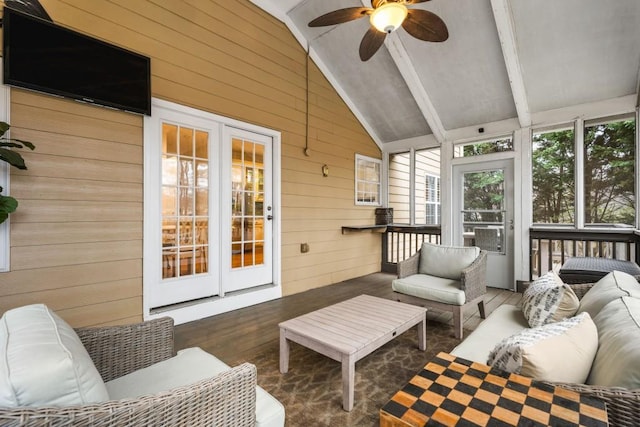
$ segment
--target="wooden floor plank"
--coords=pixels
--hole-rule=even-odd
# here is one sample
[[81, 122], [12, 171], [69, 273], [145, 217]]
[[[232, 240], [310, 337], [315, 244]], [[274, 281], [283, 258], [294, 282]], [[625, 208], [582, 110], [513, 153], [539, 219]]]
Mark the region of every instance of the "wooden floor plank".
[[[390, 283], [397, 276], [387, 273], [376, 273], [307, 291], [249, 307], [176, 326], [175, 330], [176, 350], [196, 346], [215, 355], [228, 364], [240, 359], [250, 360], [254, 355], [278, 346], [279, 334], [279, 323], [327, 306], [364, 294], [390, 299], [394, 299]], [[518, 304], [521, 295], [508, 290], [489, 288], [486, 297], [486, 307], [487, 315], [501, 304]], [[474, 330], [481, 321], [477, 306], [465, 311], [464, 329]], [[428, 319], [452, 324], [452, 314], [428, 310], [427, 315]], [[453, 326], [451, 332], [453, 336]]]

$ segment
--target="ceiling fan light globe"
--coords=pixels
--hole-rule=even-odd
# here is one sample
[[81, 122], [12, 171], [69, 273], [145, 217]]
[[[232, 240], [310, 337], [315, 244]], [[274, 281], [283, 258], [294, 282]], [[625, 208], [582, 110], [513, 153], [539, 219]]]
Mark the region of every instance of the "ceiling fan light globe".
[[404, 4], [398, 3], [387, 3], [375, 9], [370, 16], [370, 23], [379, 31], [387, 33], [391, 33], [401, 26], [407, 15], [408, 11]]

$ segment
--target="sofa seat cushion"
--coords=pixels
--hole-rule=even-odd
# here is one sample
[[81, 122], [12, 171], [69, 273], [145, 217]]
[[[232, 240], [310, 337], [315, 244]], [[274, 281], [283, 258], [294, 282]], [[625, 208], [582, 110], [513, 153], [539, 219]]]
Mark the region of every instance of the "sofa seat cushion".
[[[139, 397], [145, 395], [152, 394], [195, 383], [230, 369], [230, 367], [212, 355], [199, 348], [195, 347], [182, 350], [174, 357], [105, 383], [110, 397], [114, 400]], [[256, 426], [263, 427], [280, 427], [284, 425], [285, 417], [285, 411], [282, 404], [258, 385], [256, 391]]]
[[498, 307], [484, 320], [478, 325], [478, 327], [450, 352], [459, 357], [484, 364], [486, 364], [490, 353], [498, 342], [519, 332], [528, 327], [528, 324], [519, 307], [505, 304]]
[[588, 313], [581, 313], [575, 317], [538, 327], [524, 330], [499, 342], [489, 356], [487, 364], [496, 368], [544, 381], [574, 383], [583, 384], [588, 377], [598, 346], [598, 332], [594, 323]]
[[640, 389], [640, 299], [629, 297], [621, 297], [612, 301], [602, 308], [594, 320], [598, 329], [599, 345], [587, 383], [592, 385], [624, 387], [630, 389]]
[[580, 301], [578, 312], [588, 312], [594, 320], [602, 308], [612, 301], [624, 296], [628, 296], [640, 298], [640, 285], [634, 276], [624, 272], [618, 271], [612, 271], [597, 282], [593, 286], [583, 297]]
[[525, 291], [522, 298], [522, 311], [530, 327], [534, 328], [571, 317], [575, 314], [578, 309], [580, 302], [573, 291], [568, 285], [564, 284], [555, 272], [550, 271], [535, 280]]
[[436, 245], [424, 242], [421, 248], [418, 273], [457, 280], [460, 280], [462, 270], [470, 266], [480, 253], [479, 247], [460, 247]]
[[397, 292], [432, 301], [455, 305], [464, 305], [465, 301], [465, 293], [460, 288], [460, 281], [451, 279], [422, 274], [414, 274], [401, 279], [396, 279], [392, 281], [392, 289]]
[[0, 361], [0, 407], [46, 406], [70, 406], [107, 401], [109, 397], [103, 381], [94, 364], [75, 331], [61, 318], [43, 304], [35, 304], [8, 310], [0, 319], [0, 351], [3, 356]]

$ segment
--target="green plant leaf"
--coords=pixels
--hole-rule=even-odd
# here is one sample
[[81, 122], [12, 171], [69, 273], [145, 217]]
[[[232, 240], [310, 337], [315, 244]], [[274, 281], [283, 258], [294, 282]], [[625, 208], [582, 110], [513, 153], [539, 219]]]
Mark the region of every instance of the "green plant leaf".
[[0, 140], [0, 147], [20, 148], [23, 148], [23, 145], [19, 143], [15, 142], [7, 142], [10, 140]]
[[35, 145], [31, 142], [18, 139], [4, 139], [0, 138], [0, 147], [5, 146], [3, 147], [25, 148], [25, 147], [30, 149], [33, 150], [35, 149]]
[[2, 136], [9, 130], [10, 126], [8, 123], [0, 121], [0, 137]]
[[20, 154], [14, 151], [3, 148], [0, 148], [0, 159], [19, 169], [26, 170], [27, 168], [25, 164], [24, 160]]
[[11, 139], [11, 141], [15, 141], [20, 143], [31, 150], [33, 150], [35, 149], [35, 145], [33, 143], [19, 139]]
[[14, 198], [9, 196], [1, 196], [0, 194], [0, 214], [8, 214], [13, 212], [17, 209], [18, 205], [18, 201]]

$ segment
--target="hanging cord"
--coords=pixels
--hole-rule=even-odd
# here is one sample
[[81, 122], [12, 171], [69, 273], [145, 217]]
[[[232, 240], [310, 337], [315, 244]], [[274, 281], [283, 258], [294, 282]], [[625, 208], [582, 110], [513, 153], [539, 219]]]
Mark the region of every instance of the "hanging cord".
[[305, 144], [304, 152], [305, 156], [310, 156], [309, 143], [309, 60], [310, 48], [307, 42], [306, 56], [305, 57], [306, 61], [305, 66], [305, 82], [306, 100], [305, 98], [306, 110]]

